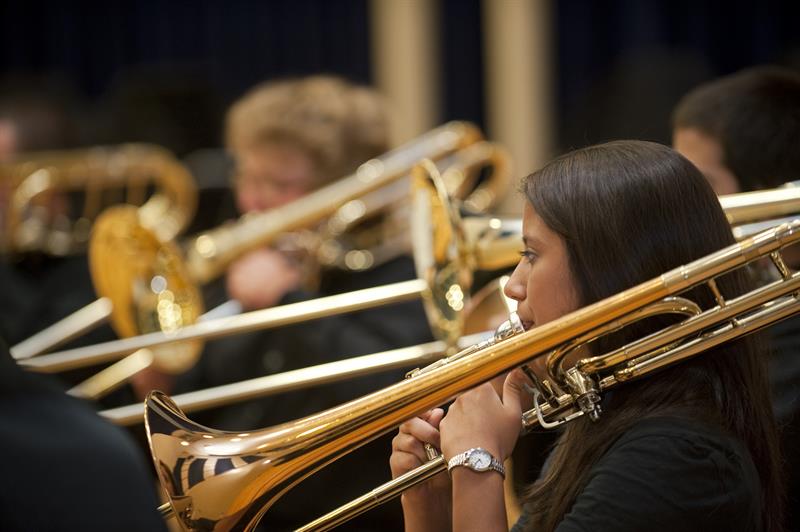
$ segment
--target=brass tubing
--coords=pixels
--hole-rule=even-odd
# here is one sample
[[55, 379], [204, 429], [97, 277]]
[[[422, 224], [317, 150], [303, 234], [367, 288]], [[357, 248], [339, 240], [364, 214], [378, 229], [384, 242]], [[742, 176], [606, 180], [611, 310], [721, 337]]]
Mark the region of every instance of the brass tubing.
[[[693, 302], [682, 298], [667, 298], [641, 308], [619, 320], [619, 324], [612, 322], [607, 325], [607, 330], [617, 330], [634, 321], [642, 320], [655, 315], [672, 314], [683, 315], [687, 318], [701, 313], [700, 307]], [[563, 371], [561, 365], [564, 359], [577, 348], [588, 343], [597, 336], [590, 332], [561, 346], [548, 356], [546, 364], [547, 375], [553, 381], [558, 383], [562, 381]], [[605, 360], [606, 357], [596, 357]]]
[[111, 315], [112, 303], [109, 298], [100, 298], [60, 321], [52, 325], [10, 348], [12, 357], [18, 360], [28, 359], [78, 336], [82, 333], [106, 322]]
[[24, 221], [23, 215], [38, 195], [55, 190], [86, 190], [86, 200], [83, 214], [85, 223], [99, 212], [100, 198], [104, 190], [137, 182], [139, 189], [146, 181], [153, 181], [157, 192], [138, 208], [144, 224], [166, 241], [175, 238], [190, 222], [196, 209], [197, 193], [193, 177], [186, 167], [167, 150], [156, 145], [128, 143], [115, 146], [100, 146], [71, 150], [20, 153], [11, 160], [0, 164], [0, 179], [7, 181], [14, 188], [5, 213], [6, 234], [0, 237], [9, 241], [11, 251], [15, 250], [15, 234]]
[[411, 280], [287, 305], [254, 311], [235, 316], [200, 322], [176, 330], [172, 333], [155, 332], [133, 337], [60, 352], [20, 361], [20, 364], [31, 370], [48, 373], [92, 365], [118, 359], [136, 350], [193, 339], [210, 339], [233, 334], [266, 329], [343, 313], [359, 311], [381, 305], [401, 302], [417, 299], [428, 288], [426, 282], [421, 280]]
[[795, 275], [786, 280], [778, 280], [757, 289], [743, 296], [729, 300], [724, 308], [716, 307], [713, 314], [706, 312], [698, 315], [651, 336], [642, 339], [603, 356], [598, 356], [585, 359], [578, 362], [577, 366], [582, 371], [591, 373], [606, 370], [627, 360], [638, 358], [656, 350], [662, 345], [675, 342], [690, 335], [697, 334], [721, 320], [730, 320], [754, 305], [762, 305], [779, 297], [784, 296], [800, 289], [800, 277]]
[[[735, 324], [731, 323], [665, 353], [637, 362], [635, 359], [630, 367], [614, 373], [614, 379], [620, 382], [633, 379], [676, 363], [696, 355], [701, 352], [722, 344], [735, 338], [749, 334], [783, 320], [797, 313], [798, 299], [793, 296], [781, 301], [767, 306], [748, 317], [737, 319]], [[797, 279], [800, 274], [794, 274]]]
[[439, 456], [412, 470], [384, 484], [360, 497], [313, 521], [299, 528], [294, 532], [323, 532], [334, 528], [400, 495], [406, 490], [431, 478], [440, 473], [447, 471], [447, 466], [444, 456]]
[[795, 185], [799, 182], [792, 182], [777, 188], [758, 191], [739, 193], [720, 196], [719, 200], [728, 220], [731, 225], [738, 225], [800, 213], [800, 188]]
[[307, 227], [326, 216], [331, 215], [347, 202], [386, 185], [406, 175], [413, 165], [423, 158], [440, 158], [478, 141], [481, 135], [477, 128], [465, 122], [451, 122], [429, 132], [391, 152], [362, 164], [355, 173], [307, 195], [299, 200], [265, 212], [245, 217], [235, 223], [203, 234], [194, 239], [187, 251], [187, 265], [190, 276], [195, 281], [203, 284], [218, 276], [232, 259], [246, 251], [268, 244], [277, 236], [285, 232]]
[[733, 234], [737, 241], [758, 233], [780, 224], [784, 223], [788, 223], [798, 218], [798, 215], [772, 219], [771, 219], [738, 225], [732, 227]]
[[[323, 384], [380, 372], [432, 362], [445, 354], [447, 350], [446, 342], [436, 341], [429, 343], [346, 359], [229, 384], [173, 396], [172, 400], [186, 413], [307, 388]], [[100, 415], [117, 425], [128, 426], [143, 422], [143, 404], [138, 403], [101, 411]], [[459, 339], [459, 346], [465, 347], [484, 338], [486, 334], [474, 334]]]

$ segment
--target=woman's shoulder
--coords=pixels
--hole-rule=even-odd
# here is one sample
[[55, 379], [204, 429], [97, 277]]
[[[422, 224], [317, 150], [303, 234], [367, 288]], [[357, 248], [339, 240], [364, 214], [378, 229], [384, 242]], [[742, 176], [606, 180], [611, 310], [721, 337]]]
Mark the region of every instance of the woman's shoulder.
[[732, 464], [741, 464], [750, 461], [750, 455], [742, 441], [715, 425], [695, 419], [679, 416], [659, 416], [643, 418], [632, 424], [612, 445], [604, 458], [618, 454], [626, 454], [649, 450], [661, 454], [670, 452], [691, 453], [692, 456], [705, 457], [716, 460], [720, 452]]
[[678, 417], [655, 417], [639, 420], [623, 433], [593, 467], [586, 487], [576, 500], [565, 520], [563, 530], [604, 530], [612, 522], [614, 530], [640, 530], [645, 526], [650, 530], [756, 530], [761, 508], [759, 478], [751, 457], [743, 443], [717, 427], [695, 420]]
[[628, 464], [627, 467], [638, 466], [652, 472], [653, 481], [671, 485], [680, 481], [690, 482], [699, 489], [711, 491], [717, 490], [729, 493], [743, 487], [756, 492], [752, 495], [760, 493], [758, 477], [751, 455], [742, 441], [715, 425], [689, 418], [673, 416], [663, 416], [641, 419], [625, 431], [598, 463], [595, 469], [599, 471], [622, 464]]

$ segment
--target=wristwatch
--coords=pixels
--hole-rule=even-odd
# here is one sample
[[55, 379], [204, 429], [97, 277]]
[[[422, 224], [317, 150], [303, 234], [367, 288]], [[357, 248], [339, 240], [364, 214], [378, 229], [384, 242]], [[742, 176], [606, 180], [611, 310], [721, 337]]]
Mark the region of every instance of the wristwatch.
[[448, 473], [455, 467], [464, 466], [477, 472], [494, 471], [498, 472], [505, 479], [505, 470], [503, 464], [483, 448], [472, 448], [462, 453], [453, 456], [448, 462]]

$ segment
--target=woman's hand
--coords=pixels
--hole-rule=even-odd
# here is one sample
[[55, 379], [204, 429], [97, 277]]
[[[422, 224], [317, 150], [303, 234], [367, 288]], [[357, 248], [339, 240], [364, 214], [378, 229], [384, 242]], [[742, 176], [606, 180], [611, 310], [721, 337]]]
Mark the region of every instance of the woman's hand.
[[266, 248], [256, 250], [246, 254], [231, 264], [227, 272], [226, 283], [227, 291], [230, 297], [239, 301], [245, 310], [252, 310], [271, 307], [277, 304], [286, 293], [298, 287], [301, 279], [300, 273], [281, 252]]
[[527, 380], [522, 370], [516, 369], [507, 376], [503, 385], [502, 398], [489, 383], [485, 383], [461, 395], [450, 407], [440, 426], [442, 451], [448, 459], [471, 448], [481, 447], [487, 450], [500, 461], [504, 461], [512, 452], [520, 433], [521, 428], [523, 392], [522, 387]]
[[[446, 416], [440, 424], [440, 437], [443, 455], [448, 459], [471, 448], [482, 447], [503, 462], [512, 452], [521, 430], [522, 401], [522, 387], [526, 379], [523, 372], [518, 369], [511, 372], [504, 381], [501, 397], [489, 381], [463, 394], [451, 405]], [[495, 472], [477, 472], [464, 467], [457, 467], [452, 472], [452, 530], [489, 532], [508, 530], [502, 477]]]
[[[405, 491], [402, 496], [402, 500], [406, 531], [449, 530], [450, 526], [451, 506], [450, 479], [446, 473], [442, 473], [429, 480]], [[400, 427], [397, 436], [393, 439], [390, 463], [393, 479], [424, 464], [428, 459], [425, 450], [425, 442], [439, 449], [440, 441], [439, 425], [444, 415], [444, 410], [436, 408], [418, 417], [405, 422]]]

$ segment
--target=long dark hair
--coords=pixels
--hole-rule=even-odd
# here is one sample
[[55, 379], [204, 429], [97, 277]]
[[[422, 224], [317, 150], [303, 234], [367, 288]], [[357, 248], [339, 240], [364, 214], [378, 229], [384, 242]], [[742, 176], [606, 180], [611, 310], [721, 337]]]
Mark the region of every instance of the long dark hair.
[[[523, 180], [523, 189], [534, 210], [548, 226], [565, 240], [573, 276], [582, 305], [591, 304], [735, 242], [729, 226], [711, 187], [693, 165], [670, 148], [650, 142], [619, 141], [578, 150], [556, 159]], [[779, 530], [782, 501], [777, 433], [768, 391], [765, 352], [758, 337], [750, 336], [723, 346], [650, 377], [615, 389], [598, 423], [584, 418], [567, 425], [552, 455], [547, 474], [529, 489], [527, 506], [535, 522], [543, 530], [555, 529], [587, 482], [589, 471], [617, 438], [638, 419], [660, 415], [683, 415], [710, 423], [744, 442], [761, 477], [763, 530]], [[744, 272], [735, 272], [716, 280], [720, 289], [728, 298], [746, 292], [750, 282]], [[651, 322], [625, 328], [616, 338], [599, 340], [597, 350], [631, 340], [659, 324]], [[701, 286], [688, 295], [706, 309], [714, 304], [709, 290]]]

